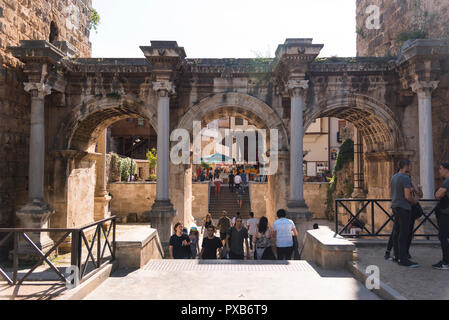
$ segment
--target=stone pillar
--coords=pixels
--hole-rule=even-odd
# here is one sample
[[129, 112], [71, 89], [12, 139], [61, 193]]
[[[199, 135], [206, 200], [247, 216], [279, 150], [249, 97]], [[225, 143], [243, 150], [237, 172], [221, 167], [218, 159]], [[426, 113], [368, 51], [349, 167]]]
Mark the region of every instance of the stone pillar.
[[[44, 184], [45, 144], [45, 106], [44, 102], [45, 96], [51, 94], [51, 87], [43, 83], [25, 83], [25, 91], [29, 92], [31, 96], [31, 113], [30, 126], [29, 173], [28, 200], [27, 204], [16, 212], [16, 216], [19, 222], [19, 228], [38, 228], [42, 229], [49, 228], [49, 220], [54, 211], [45, 201], [43, 192]], [[46, 233], [29, 233], [28, 235], [39, 249], [44, 250], [52, 246], [53, 242]], [[19, 245], [19, 253], [26, 260], [32, 251], [32, 248], [22, 239]]]
[[168, 245], [169, 239], [173, 231], [172, 229], [173, 219], [177, 214], [170, 200], [169, 193], [169, 169], [170, 159], [169, 155], [170, 137], [170, 117], [169, 108], [170, 94], [174, 93], [174, 87], [172, 83], [168, 81], [153, 82], [153, 90], [157, 92], [158, 98], [158, 115], [157, 158], [157, 182], [156, 199], [152, 207], [152, 210], [147, 213], [147, 218], [151, 223], [152, 227], [157, 229], [161, 242], [164, 246]]
[[110, 216], [109, 205], [111, 198], [107, 189], [107, 182], [106, 157], [107, 135], [107, 129], [100, 134], [97, 140], [97, 153], [101, 154], [96, 161], [96, 175], [97, 175], [95, 192], [94, 205], [94, 216], [95, 222], [106, 218]]
[[419, 129], [419, 144], [420, 166], [420, 183], [423, 187], [424, 199], [434, 199], [435, 186], [434, 171], [433, 133], [432, 126], [432, 91], [437, 88], [439, 81], [416, 81], [412, 86], [412, 90], [418, 94], [418, 107]]
[[358, 129], [355, 127], [353, 136], [354, 142], [354, 190], [352, 194], [352, 198], [357, 198], [357, 199], [366, 197], [364, 190], [363, 181], [363, 143], [361, 135]]
[[305, 92], [308, 87], [308, 80], [291, 80], [287, 82], [291, 95], [290, 150], [290, 182], [288, 208], [288, 217], [294, 221], [298, 230], [300, 239], [300, 246], [307, 229], [308, 231], [311, 218], [311, 214], [309, 211], [304, 199], [303, 182], [303, 139], [304, 131], [303, 124], [304, 96]]

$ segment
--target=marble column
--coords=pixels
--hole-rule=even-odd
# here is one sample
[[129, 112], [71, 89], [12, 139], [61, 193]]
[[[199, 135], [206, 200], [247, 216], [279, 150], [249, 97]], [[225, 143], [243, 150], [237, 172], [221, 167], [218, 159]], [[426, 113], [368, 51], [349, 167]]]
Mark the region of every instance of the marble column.
[[419, 129], [419, 144], [420, 166], [420, 183], [423, 189], [424, 199], [434, 199], [435, 186], [434, 171], [433, 131], [432, 124], [432, 91], [437, 88], [439, 81], [417, 81], [412, 84], [412, 89], [418, 96], [418, 107]]
[[100, 135], [97, 140], [97, 151], [100, 155], [96, 161], [96, 174], [97, 174], [94, 203], [94, 216], [95, 222], [110, 217], [109, 205], [111, 198], [107, 189], [107, 181], [106, 174], [107, 176], [106, 164], [107, 166], [106, 159], [107, 135], [107, 129], [105, 129]]
[[291, 93], [290, 149], [290, 178], [289, 197], [287, 213], [289, 218], [295, 222], [300, 238], [300, 246], [311, 219], [311, 214], [309, 211], [304, 199], [303, 176], [303, 139], [304, 131], [303, 122], [304, 100], [304, 96], [308, 86], [308, 80], [289, 80], [288, 87]]
[[153, 90], [157, 92], [158, 100], [157, 157], [157, 180], [156, 199], [151, 211], [147, 212], [147, 218], [151, 223], [152, 227], [157, 229], [162, 243], [164, 247], [168, 245], [169, 240], [172, 230], [173, 219], [176, 215], [173, 205], [170, 200], [169, 193], [169, 169], [170, 159], [169, 155], [170, 139], [170, 94], [174, 94], [174, 87], [172, 83], [168, 81], [153, 82]]
[[[49, 220], [54, 211], [44, 199], [44, 183], [45, 151], [45, 106], [44, 102], [45, 96], [51, 94], [51, 87], [43, 83], [25, 83], [25, 91], [29, 92], [31, 96], [31, 106], [29, 152], [29, 170], [28, 193], [28, 203], [16, 212], [16, 216], [19, 222], [19, 227], [24, 228], [39, 228], [44, 229], [49, 227]], [[53, 243], [46, 233], [30, 233], [29, 236], [40, 250], [50, 247]], [[19, 252], [23, 259], [27, 259], [27, 255], [31, 253], [33, 249], [24, 241], [19, 242]]]

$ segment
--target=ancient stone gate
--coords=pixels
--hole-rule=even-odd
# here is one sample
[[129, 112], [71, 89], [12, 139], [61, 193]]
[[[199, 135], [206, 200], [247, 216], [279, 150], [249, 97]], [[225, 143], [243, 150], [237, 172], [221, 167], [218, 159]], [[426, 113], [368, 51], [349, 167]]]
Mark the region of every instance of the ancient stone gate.
[[191, 216], [191, 165], [173, 165], [169, 161], [170, 132], [180, 127], [192, 132], [192, 121], [206, 122], [223, 115], [236, 115], [249, 119], [260, 128], [277, 129], [279, 133], [278, 171], [269, 178], [269, 201], [266, 214], [273, 219], [276, 208], [287, 207], [290, 216], [301, 225], [310, 217], [303, 195], [302, 158], [302, 137], [308, 125], [317, 117], [332, 116], [348, 120], [355, 125], [363, 142], [364, 182], [356, 184], [357, 196], [389, 197], [388, 180], [394, 170], [396, 159], [409, 156], [415, 166], [414, 179], [423, 184], [426, 198], [433, 197], [436, 165], [444, 157], [439, 153], [437, 137], [442, 133], [432, 131], [432, 120], [446, 114], [449, 95], [449, 46], [437, 40], [416, 40], [406, 44], [397, 58], [317, 58], [323, 45], [313, 43], [311, 39], [287, 39], [278, 49], [274, 59], [187, 59], [183, 48], [173, 41], [152, 41], [150, 47], [141, 47], [144, 57], [140, 59], [117, 59], [73, 58], [62, 43], [58, 47], [45, 41], [22, 41], [20, 46], [10, 48], [12, 53], [24, 63], [24, 88], [31, 96], [31, 110], [30, 163], [34, 164], [30, 172], [29, 203], [25, 210], [17, 213], [22, 223], [26, 224], [30, 210], [47, 216], [34, 223], [39, 228], [50, 219], [52, 227], [69, 227], [97, 220], [108, 212], [107, 184], [104, 175], [104, 130], [113, 123], [124, 118], [135, 117], [147, 119], [158, 134], [158, 175], [156, 201], [147, 216], [159, 230], [163, 241], [167, 240], [171, 223], [176, 216], [188, 223]]

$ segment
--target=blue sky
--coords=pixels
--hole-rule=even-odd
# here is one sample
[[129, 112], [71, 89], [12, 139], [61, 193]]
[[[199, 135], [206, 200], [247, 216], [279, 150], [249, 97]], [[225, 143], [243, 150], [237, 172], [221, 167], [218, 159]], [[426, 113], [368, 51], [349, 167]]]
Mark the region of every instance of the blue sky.
[[355, 0], [195, 0], [93, 0], [93, 6], [101, 15], [101, 23], [97, 31], [91, 31], [92, 57], [144, 57], [138, 46], [149, 45], [151, 40], [176, 40], [179, 45], [184, 47], [189, 58], [227, 58], [272, 57], [278, 45], [284, 42], [286, 38], [314, 38], [314, 43], [321, 43], [325, 45], [320, 56], [334, 56], [344, 57], [356, 55], [356, 25]]

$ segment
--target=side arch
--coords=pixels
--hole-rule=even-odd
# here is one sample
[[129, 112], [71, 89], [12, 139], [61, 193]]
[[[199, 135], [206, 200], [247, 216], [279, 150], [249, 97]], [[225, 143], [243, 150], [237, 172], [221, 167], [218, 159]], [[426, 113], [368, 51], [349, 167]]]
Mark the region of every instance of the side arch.
[[279, 146], [280, 150], [289, 150], [289, 139], [288, 132], [282, 120], [276, 112], [269, 106], [261, 100], [246, 94], [238, 93], [219, 93], [204, 99], [197, 104], [189, 108], [179, 121], [177, 129], [185, 129], [192, 133], [194, 121], [202, 121], [203, 125], [215, 119], [225, 116], [239, 116], [251, 121], [256, 126], [263, 129], [277, 129], [279, 134]]
[[152, 104], [147, 104], [137, 101], [133, 98], [125, 97], [119, 99], [106, 97], [101, 99], [93, 98], [75, 107], [63, 123], [60, 128], [56, 144], [60, 148], [92, 152], [98, 137], [107, 127], [120, 120], [127, 118], [144, 118], [148, 121], [157, 133], [157, 116], [156, 107]]
[[322, 117], [334, 117], [347, 120], [356, 126], [365, 140], [367, 152], [390, 151], [398, 151], [403, 149], [405, 145], [405, 140], [398, 120], [390, 108], [374, 98], [359, 94], [347, 93], [345, 94], [337, 95], [327, 99], [324, 99], [312, 108], [306, 110], [305, 117], [305, 131], [315, 119]]

